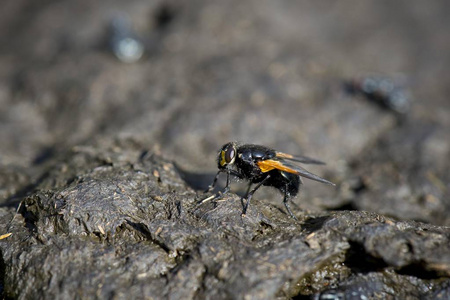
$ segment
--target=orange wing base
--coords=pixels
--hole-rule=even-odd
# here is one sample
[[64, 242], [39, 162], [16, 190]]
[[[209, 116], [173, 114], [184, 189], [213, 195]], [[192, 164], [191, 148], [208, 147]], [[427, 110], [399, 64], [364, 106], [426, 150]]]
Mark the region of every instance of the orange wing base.
[[274, 169], [276, 169], [290, 173], [297, 174], [298, 174], [298, 171], [295, 170], [284, 165], [283, 164], [282, 162], [274, 160], [269, 159], [267, 160], [266, 160], [258, 162], [257, 163], [259, 167], [263, 173], [268, 172]]

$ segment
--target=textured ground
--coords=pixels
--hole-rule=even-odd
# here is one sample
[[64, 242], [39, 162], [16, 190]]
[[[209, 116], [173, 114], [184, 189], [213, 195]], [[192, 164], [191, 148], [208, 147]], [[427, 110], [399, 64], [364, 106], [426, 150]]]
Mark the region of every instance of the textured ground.
[[[121, 298], [127, 296], [162, 298], [246, 298], [250, 299], [351, 297], [386, 298], [449, 298], [450, 290], [450, 189], [450, 104], [448, 100], [450, 35], [447, 2], [398, 1], [317, 3], [313, 1], [231, 1], [145, 2], [43, 1], [39, 3], [6, 0], [0, 14], [0, 234], [13, 233], [0, 241], [0, 293], [9, 298]], [[266, 187], [257, 192], [247, 215], [242, 217], [239, 196], [232, 193], [219, 202], [196, 205], [216, 171], [215, 156], [220, 145], [232, 140], [263, 144], [290, 153], [300, 153], [327, 161], [327, 165], [308, 169], [338, 184], [335, 189], [308, 180], [292, 206], [299, 223], [286, 217], [279, 193]], [[351, 95], [344, 90], [344, 81], [372, 74], [388, 76], [403, 88], [412, 103], [408, 113], [400, 115], [383, 108], [361, 94]], [[135, 34], [141, 38], [147, 51], [137, 63], [124, 63], [111, 53], [110, 21], [119, 14], [129, 16]], [[243, 192], [240, 183], [233, 185], [233, 191]]]

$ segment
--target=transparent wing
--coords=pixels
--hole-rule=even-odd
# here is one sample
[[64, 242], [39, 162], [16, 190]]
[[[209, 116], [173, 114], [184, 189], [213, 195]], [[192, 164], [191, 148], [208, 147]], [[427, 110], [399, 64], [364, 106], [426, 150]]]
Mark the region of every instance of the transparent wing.
[[282, 158], [282, 159], [294, 161], [307, 164], [318, 164], [322, 165], [326, 164], [322, 161], [305, 156], [297, 155], [293, 155], [280, 152], [276, 152], [276, 157], [278, 158]]

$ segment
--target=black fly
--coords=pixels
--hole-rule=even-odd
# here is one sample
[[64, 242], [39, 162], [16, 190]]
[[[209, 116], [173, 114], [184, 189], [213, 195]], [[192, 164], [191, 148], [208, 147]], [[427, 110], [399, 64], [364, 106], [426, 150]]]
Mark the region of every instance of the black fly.
[[[303, 177], [327, 184], [334, 185], [333, 183], [316, 175], [311, 173], [294, 163], [317, 164], [324, 164], [323, 162], [310, 158], [302, 156], [296, 156], [276, 151], [270, 148], [264, 146], [249, 144], [241, 145], [235, 142], [231, 142], [224, 145], [219, 151], [217, 161], [219, 170], [207, 192], [212, 190], [216, 183], [220, 173], [227, 173], [226, 185], [224, 190], [215, 195], [205, 199], [200, 202], [219, 198], [230, 190], [230, 175], [250, 181], [247, 192], [243, 199], [246, 199], [243, 209], [243, 215], [247, 211], [250, 201], [255, 191], [259, 189], [262, 185], [267, 186], [271, 186], [281, 191], [284, 195], [284, 204], [288, 212], [292, 218], [297, 219], [290, 209], [289, 202], [290, 198], [298, 194], [302, 182], [301, 177]], [[252, 184], [257, 184], [252, 190]]]

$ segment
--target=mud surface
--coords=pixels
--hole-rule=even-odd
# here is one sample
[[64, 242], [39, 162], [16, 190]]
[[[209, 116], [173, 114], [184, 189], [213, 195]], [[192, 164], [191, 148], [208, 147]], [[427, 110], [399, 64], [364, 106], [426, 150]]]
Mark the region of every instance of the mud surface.
[[[450, 35], [447, 2], [402, 1], [317, 3], [313, 2], [230, 1], [147, 2], [137, 1], [98, 3], [87, 1], [6, 1], [0, 13], [0, 238], [0, 294], [6, 298], [64, 298], [279, 299], [379, 299], [447, 299], [450, 294], [450, 165], [450, 104], [448, 100]], [[203, 193], [216, 172], [215, 155], [222, 144], [233, 140], [266, 145], [288, 153], [309, 155], [328, 162], [326, 166], [312, 166], [307, 169], [338, 184], [336, 189], [307, 180], [291, 207], [300, 221], [296, 222], [285, 213], [280, 194], [266, 187], [256, 192], [246, 216], [241, 215], [242, 183], [232, 184], [232, 192], [217, 202], [196, 203], [210, 195]], [[126, 63], [114, 54], [119, 39], [111, 29], [111, 21], [121, 17], [131, 25], [120, 33], [139, 42], [146, 51], [136, 62]], [[359, 84], [365, 76], [384, 76], [396, 84], [396, 90], [381, 86], [376, 98]], [[402, 91], [409, 102], [408, 111], [392, 111], [386, 103], [396, 95], [385, 91]], [[344, 87], [352, 80], [360, 91], [351, 93]]]

